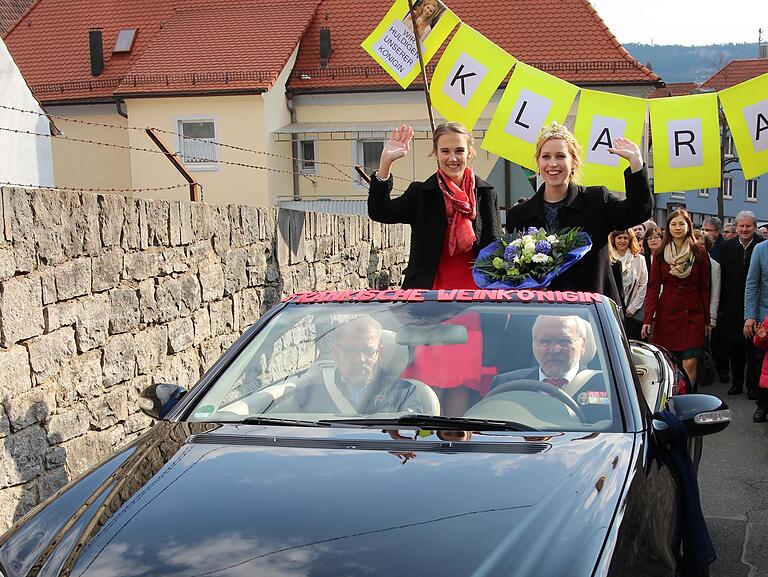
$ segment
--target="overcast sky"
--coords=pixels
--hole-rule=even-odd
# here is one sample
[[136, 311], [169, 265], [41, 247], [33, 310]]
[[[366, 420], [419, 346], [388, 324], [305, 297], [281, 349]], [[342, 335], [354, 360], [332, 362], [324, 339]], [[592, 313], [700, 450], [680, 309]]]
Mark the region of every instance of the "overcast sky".
[[758, 28], [763, 28], [763, 40], [768, 39], [768, 0], [730, 0], [722, 3], [711, 0], [635, 0], [631, 2], [626, 0], [591, 0], [594, 7], [621, 43], [628, 43], [701, 45], [731, 42], [758, 42]]

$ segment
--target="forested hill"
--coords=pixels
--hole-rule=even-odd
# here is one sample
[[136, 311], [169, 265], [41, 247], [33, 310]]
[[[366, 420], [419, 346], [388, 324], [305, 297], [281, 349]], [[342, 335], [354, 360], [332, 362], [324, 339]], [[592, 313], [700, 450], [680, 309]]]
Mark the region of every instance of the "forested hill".
[[748, 59], [757, 57], [757, 43], [745, 44], [718, 44], [705, 46], [653, 45], [628, 43], [623, 45], [632, 56], [636, 58], [642, 63], [650, 63], [655, 73], [661, 76], [666, 83], [687, 82], [703, 82], [730, 61], [736, 59]]

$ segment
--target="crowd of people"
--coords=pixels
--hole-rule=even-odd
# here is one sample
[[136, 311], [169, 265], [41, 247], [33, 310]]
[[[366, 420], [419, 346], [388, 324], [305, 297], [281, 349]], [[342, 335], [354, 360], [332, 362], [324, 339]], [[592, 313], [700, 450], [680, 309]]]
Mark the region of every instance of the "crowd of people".
[[[620, 137], [608, 151], [626, 160], [624, 199], [612, 194], [605, 186], [579, 186], [580, 148], [566, 126], [554, 123], [543, 128], [536, 143], [535, 158], [541, 185], [533, 196], [520, 201], [508, 210], [506, 224], [507, 232], [541, 226], [553, 231], [577, 226], [591, 236], [592, 250], [574, 266], [556, 278], [548, 288], [560, 290], [581, 290], [605, 294], [621, 305], [626, 333], [632, 339], [647, 339], [666, 348], [680, 360], [691, 382], [696, 384], [699, 361], [710, 349], [721, 382], [730, 382], [729, 396], [746, 393], [758, 404], [752, 420], [763, 423], [768, 416], [768, 362], [761, 368], [768, 348], [768, 243], [760, 244], [768, 234], [768, 226], [758, 229], [756, 216], [751, 211], [740, 211], [733, 224], [724, 224], [716, 217], [706, 218], [698, 231], [686, 210], [670, 211], [662, 228], [650, 219], [654, 202], [641, 152], [637, 144]], [[437, 161], [438, 171], [424, 182], [413, 182], [402, 196], [392, 199], [391, 165], [408, 154], [414, 129], [403, 124], [384, 145], [378, 170], [372, 176], [368, 202], [369, 216], [379, 222], [411, 225], [411, 251], [403, 288], [475, 288], [470, 268], [479, 250], [500, 236], [501, 230], [494, 187], [475, 176], [470, 163], [475, 153], [471, 134], [459, 123], [447, 123], [435, 129], [432, 152]]]

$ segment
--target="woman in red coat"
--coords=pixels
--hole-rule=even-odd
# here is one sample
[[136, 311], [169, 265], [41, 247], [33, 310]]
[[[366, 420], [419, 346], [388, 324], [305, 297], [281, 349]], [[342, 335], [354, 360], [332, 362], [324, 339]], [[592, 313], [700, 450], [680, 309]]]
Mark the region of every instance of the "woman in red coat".
[[651, 333], [651, 322], [653, 326], [651, 342], [666, 348], [680, 358], [692, 384], [696, 381], [697, 358], [704, 352], [705, 336], [710, 331], [710, 319], [709, 306], [710, 296], [708, 255], [696, 244], [693, 234], [693, 227], [689, 214], [684, 210], [675, 210], [668, 215], [663, 241], [653, 261], [645, 301], [645, 318], [641, 333], [644, 338]]

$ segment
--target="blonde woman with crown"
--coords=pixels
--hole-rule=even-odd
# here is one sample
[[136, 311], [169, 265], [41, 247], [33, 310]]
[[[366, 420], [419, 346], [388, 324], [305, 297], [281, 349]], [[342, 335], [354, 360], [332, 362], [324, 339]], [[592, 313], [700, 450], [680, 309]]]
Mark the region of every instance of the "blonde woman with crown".
[[628, 160], [629, 166], [625, 171], [626, 198], [621, 198], [613, 194], [604, 186], [581, 186], [576, 182], [580, 165], [579, 146], [574, 137], [564, 125], [554, 122], [542, 130], [536, 143], [535, 156], [542, 184], [534, 196], [525, 202], [508, 209], [506, 227], [509, 232], [533, 226], [553, 231], [574, 227], [581, 227], [592, 239], [592, 250], [579, 262], [553, 281], [549, 288], [556, 290], [577, 290], [601, 293], [620, 303], [620, 295], [615, 282], [608, 253], [608, 235], [615, 230], [626, 230], [651, 218], [653, 199], [641, 151], [636, 144], [622, 137], [615, 139], [609, 152]]

